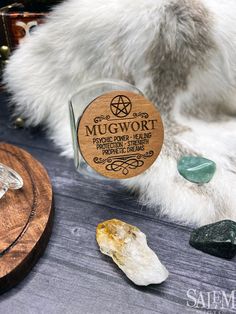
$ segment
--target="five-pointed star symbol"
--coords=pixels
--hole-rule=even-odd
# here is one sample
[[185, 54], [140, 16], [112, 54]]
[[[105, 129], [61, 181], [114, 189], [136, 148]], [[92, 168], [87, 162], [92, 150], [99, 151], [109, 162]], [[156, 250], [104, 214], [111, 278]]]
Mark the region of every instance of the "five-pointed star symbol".
[[125, 99], [121, 96], [116, 97], [118, 98], [117, 102], [112, 103], [112, 107], [115, 108], [114, 113], [117, 116], [124, 116], [128, 115], [130, 111], [130, 107], [131, 103], [130, 102], [127, 98]]

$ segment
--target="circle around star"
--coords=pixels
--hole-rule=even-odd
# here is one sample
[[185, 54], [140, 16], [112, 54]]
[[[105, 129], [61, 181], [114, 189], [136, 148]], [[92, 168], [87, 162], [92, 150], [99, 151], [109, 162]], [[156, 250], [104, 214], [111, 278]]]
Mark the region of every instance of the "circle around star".
[[119, 118], [123, 118], [129, 115], [132, 109], [132, 104], [130, 99], [126, 96], [122, 95], [117, 95], [119, 96], [114, 97], [111, 102], [110, 105], [111, 113], [112, 111], [113, 115]]

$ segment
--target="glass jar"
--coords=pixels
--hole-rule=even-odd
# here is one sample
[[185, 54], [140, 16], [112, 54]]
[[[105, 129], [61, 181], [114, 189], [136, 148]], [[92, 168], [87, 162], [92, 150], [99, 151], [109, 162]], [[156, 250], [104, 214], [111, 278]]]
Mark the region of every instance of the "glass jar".
[[90, 82], [79, 89], [72, 97], [69, 104], [72, 136], [74, 152], [74, 160], [76, 169], [80, 173], [98, 178], [107, 178], [120, 180], [129, 178], [140, 174], [151, 166], [159, 154], [163, 143], [163, 127], [160, 115], [153, 104], [148, 101], [143, 95], [141, 91], [134, 86], [124, 81], [114, 80], [108, 80], [96, 81]]

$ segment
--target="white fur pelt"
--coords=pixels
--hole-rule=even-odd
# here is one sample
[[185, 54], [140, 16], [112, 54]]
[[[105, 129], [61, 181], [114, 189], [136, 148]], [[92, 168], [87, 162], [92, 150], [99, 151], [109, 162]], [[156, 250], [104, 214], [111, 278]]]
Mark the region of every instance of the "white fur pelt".
[[[236, 220], [236, 25], [236, 0], [69, 0], [56, 7], [45, 24], [39, 27], [13, 54], [6, 69], [4, 78], [16, 106], [15, 113], [23, 115], [31, 125], [44, 124], [50, 137], [62, 150], [66, 156], [73, 157], [68, 111], [68, 99], [85, 83], [89, 81], [111, 78], [124, 80], [137, 86], [160, 109], [165, 127], [165, 142], [162, 154], [147, 172], [135, 178], [123, 181], [125, 185], [140, 192], [140, 200], [146, 204], [158, 208], [159, 212], [183, 223], [193, 223], [200, 225], [227, 218]], [[176, 167], [178, 159], [184, 155], [199, 155], [215, 161], [217, 165], [216, 173], [210, 184], [198, 185], [189, 182], [179, 175]]]

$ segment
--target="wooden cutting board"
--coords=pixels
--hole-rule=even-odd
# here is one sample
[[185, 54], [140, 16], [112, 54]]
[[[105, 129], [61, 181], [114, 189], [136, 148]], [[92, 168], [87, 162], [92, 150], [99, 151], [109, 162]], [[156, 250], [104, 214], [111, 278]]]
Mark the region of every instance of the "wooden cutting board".
[[18, 190], [9, 190], [0, 201], [0, 294], [21, 281], [31, 269], [45, 249], [49, 239], [52, 227], [53, 214], [52, 205], [52, 187], [47, 173], [44, 167], [27, 152], [17, 147], [8, 144], [0, 143], [0, 162], [10, 167], [19, 173], [23, 179], [24, 185], [22, 189]]

